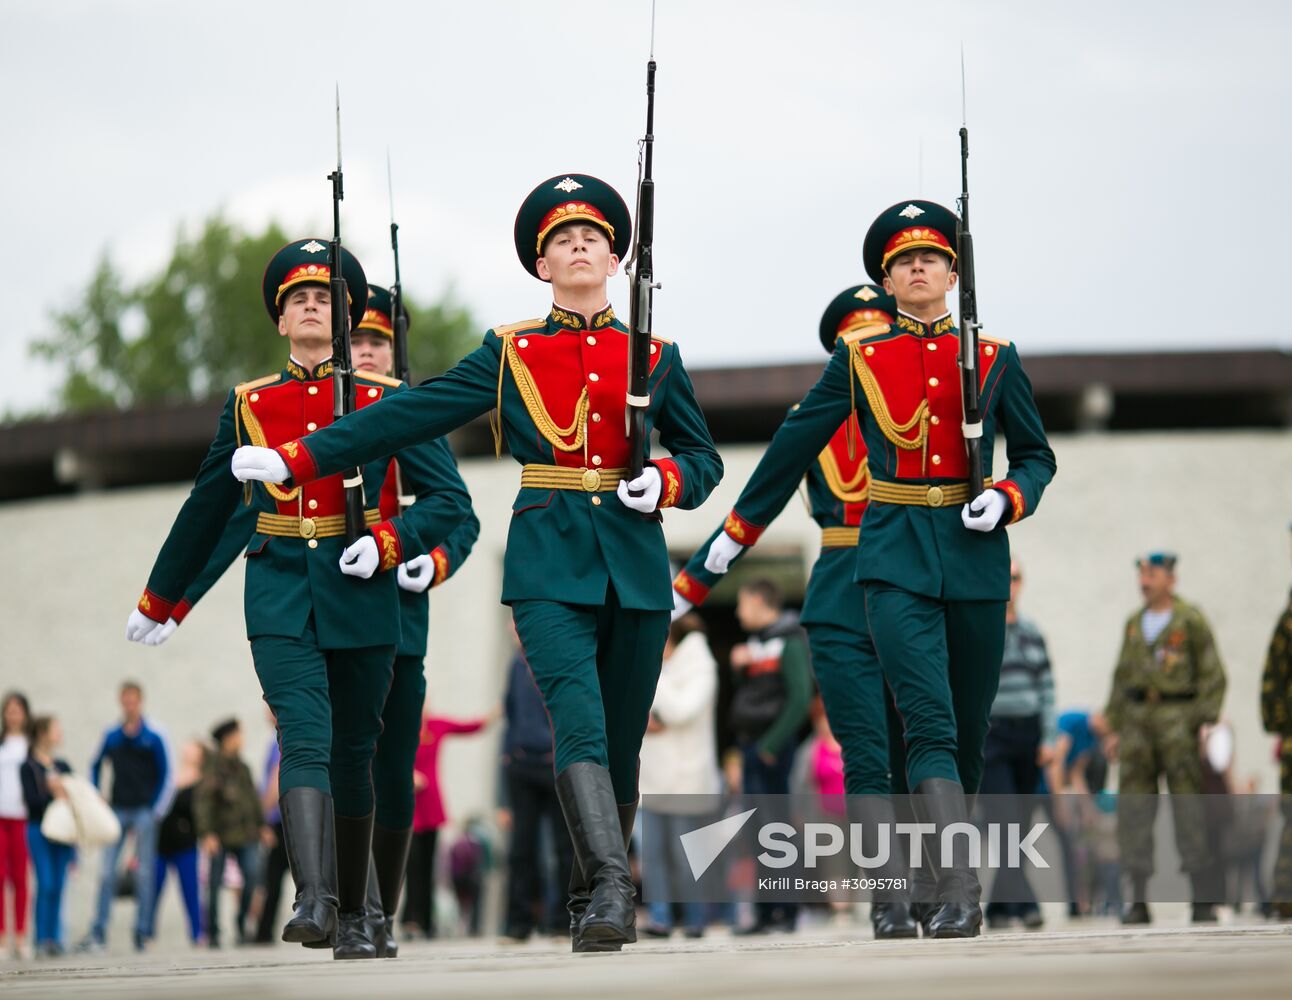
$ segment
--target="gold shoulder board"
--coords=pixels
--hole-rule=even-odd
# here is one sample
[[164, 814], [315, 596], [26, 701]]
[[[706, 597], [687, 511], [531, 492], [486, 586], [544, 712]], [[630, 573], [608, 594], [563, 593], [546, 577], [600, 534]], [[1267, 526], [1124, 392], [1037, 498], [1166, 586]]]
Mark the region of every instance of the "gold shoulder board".
[[850, 345], [858, 342], [888, 333], [891, 329], [890, 325], [881, 323], [866, 325], [843, 335], [842, 338], [846, 344]]
[[235, 394], [241, 394], [269, 384], [278, 380], [281, 373], [273, 373], [237, 385], [234, 390]]
[[361, 378], [383, 385], [394, 388], [400, 387], [403, 383], [399, 379], [368, 371], [356, 371], [355, 374]]
[[494, 334], [499, 337], [503, 337], [509, 334], [540, 327], [545, 324], [545, 320], [541, 318], [534, 318], [519, 322], [497, 326], [493, 328]]

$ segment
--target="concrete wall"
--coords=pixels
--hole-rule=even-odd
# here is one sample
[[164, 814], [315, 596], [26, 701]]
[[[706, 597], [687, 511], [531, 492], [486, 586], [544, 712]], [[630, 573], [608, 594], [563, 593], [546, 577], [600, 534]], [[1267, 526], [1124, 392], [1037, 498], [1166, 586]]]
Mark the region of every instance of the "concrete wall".
[[[1226, 711], [1236, 727], [1239, 772], [1260, 774], [1265, 792], [1277, 789], [1269, 739], [1259, 730], [1258, 693], [1265, 648], [1289, 590], [1288, 523], [1292, 516], [1292, 440], [1282, 432], [1066, 436], [1054, 440], [1060, 471], [1037, 516], [1009, 531], [1027, 573], [1023, 612], [1036, 620], [1049, 638], [1061, 707], [1102, 705], [1125, 617], [1139, 601], [1131, 558], [1150, 547], [1180, 552], [1180, 592], [1206, 609], [1230, 675]], [[187, 489], [179, 486], [85, 495], [0, 506], [0, 537], [9, 569], [0, 581], [3, 624], [0, 688], [23, 688], [37, 711], [59, 714], [67, 732], [66, 757], [83, 769], [104, 727], [116, 717], [116, 687], [126, 676], [143, 682], [149, 713], [165, 726], [174, 742], [202, 734], [219, 718], [236, 713], [248, 728], [248, 752], [257, 767], [269, 735], [242, 625], [240, 563], [209, 594], [167, 645], [148, 649], [124, 641], [124, 624]], [[432, 593], [432, 644], [428, 662], [430, 700], [436, 712], [464, 717], [485, 714], [498, 700], [510, 649], [505, 610], [499, 604], [502, 548], [519, 470], [510, 460], [472, 459], [462, 465], [484, 527], [474, 555], [449, 585]], [[444, 752], [442, 777], [451, 816], [492, 811], [498, 732], [450, 740]], [[725, 514], [761, 454], [761, 447], [725, 447], [726, 480], [701, 511], [666, 513], [668, 542], [677, 554], [687, 555]], [[765, 536], [762, 546], [800, 551], [806, 567], [816, 555], [816, 530], [796, 500]]]

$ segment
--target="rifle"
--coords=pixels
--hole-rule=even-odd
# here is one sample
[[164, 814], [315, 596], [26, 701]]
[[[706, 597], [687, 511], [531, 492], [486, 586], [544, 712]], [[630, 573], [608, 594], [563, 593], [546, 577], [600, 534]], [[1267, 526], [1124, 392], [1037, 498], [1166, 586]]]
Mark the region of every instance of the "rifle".
[[[979, 350], [979, 330], [972, 239], [969, 220], [968, 159], [968, 140], [967, 121], [963, 120], [959, 132], [961, 156], [962, 192], [958, 200], [959, 216], [956, 227], [957, 261], [959, 277], [960, 337], [960, 363], [962, 379], [963, 419], [962, 428], [967, 450], [970, 504], [983, 492], [982, 419], [980, 405], [977, 363]], [[970, 506], [971, 516], [979, 516], [981, 512], [976, 512]], [[963, 57], [962, 53], [962, 109], [963, 105]]]
[[[337, 167], [328, 177], [332, 184], [334, 234], [329, 246], [331, 315], [333, 358], [333, 417], [336, 421], [356, 409], [354, 374], [352, 367], [347, 286], [342, 269], [340, 203], [343, 199], [339, 89], [338, 85], [336, 103]], [[345, 542], [348, 547], [359, 539], [366, 530], [364, 513], [365, 503], [362, 474], [357, 467], [343, 472], [345, 516]]]
[[650, 401], [649, 386], [652, 302], [654, 290], [661, 286], [653, 281], [654, 186], [652, 175], [653, 153], [653, 122], [656, 63], [653, 55], [654, 7], [652, 2], [652, 37], [646, 77], [647, 109], [645, 134], [639, 142], [639, 178], [637, 195], [635, 243], [632, 254], [633, 267], [630, 273], [631, 292], [628, 349], [628, 375], [626, 405], [626, 430], [629, 440], [629, 480], [637, 478], [643, 471], [647, 441], [646, 414]]
[[[411, 386], [411, 374], [408, 355], [408, 320], [404, 311], [399, 261], [398, 228], [394, 213], [390, 155], [388, 149], [387, 154], [388, 180], [388, 190], [390, 205], [390, 233], [394, 264], [394, 284], [390, 287], [393, 333], [393, 360], [395, 377]], [[405, 509], [415, 503], [416, 497], [404, 492], [401, 470], [397, 462], [392, 462], [396, 479], [396, 489], [400, 510]]]

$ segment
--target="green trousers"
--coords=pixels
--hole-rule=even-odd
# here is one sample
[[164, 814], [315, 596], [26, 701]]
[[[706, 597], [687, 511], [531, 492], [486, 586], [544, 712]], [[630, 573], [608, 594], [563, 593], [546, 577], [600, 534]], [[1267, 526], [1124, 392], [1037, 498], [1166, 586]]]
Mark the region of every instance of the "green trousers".
[[1154, 829], [1160, 780], [1165, 776], [1173, 814], [1175, 838], [1183, 871], [1200, 873], [1208, 867], [1202, 768], [1198, 747], [1197, 708], [1192, 702], [1128, 705], [1119, 733], [1118, 839], [1122, 870], [1131, 875], [1148, 876], [1154, 871]]
[[841, 746], [844, 768], [845, 792], [850, 795], [887, 794], [890, 790], [890, 767], [884, 679], [871, 637], [862, 621], [860, 629], [853, 629], [831, 624], [811, 624], [806, 626], [812, 658], [812, 664], [832, 732]]
[[373, 811], [372, 761], [381, 727], [381, 715], [391, 683], [394, 647], [382, 646], [324, 650], [318, 647], [312, 615], [301, 638], [263, 636], [251, 639], [252, 654], [264, 697], [276, 718], [282, 755], [279, 774], [279, 794], [295, 787], [312, 787], [332, 794], [337, 815], [361, 817]]
[[397, 655], [394, 660], [393, 677], [381, 716], [382, 729], [373, 761], [372, 773], [376, 804], [376, 824], [392, 830], [402, 830], [412, 826], [414, 810], [413, 768], [420, 737], [426, 690], [423, 658], [419, 656]]
[[907, 786], [912, 790], [929, 777], [959, 781], [967, 794], [977, 793], [984, 767], [984, 745], [991, 709], [997, 690], [1004, 647], [1005, 601], [947, 601], [924, 597], [884, 583], [865, 584], [867, 622], [885, 679], [893, 695], [905, 750]]
[[511, 607], [520, 643], [552, 723], [557, 774], [574, 762], [587, 761], [609, 768], [617, 802], [624, 804], [637, 801], [638, 758], [656, 688], [669, 627], [670, 612], [623, 609], [612, 587], [602, 605], [581, 605], [542, 600], [516, 600]]
[[1281, 917], [1292, 916], [1292, 738], [1286, 737], [1281, 740], [1280, 763], [1280, 787], [1281, 793], [1280, 806], [1283, 822], [1275, 865], [1271, 897], [1274, 903], [1279, 904]]

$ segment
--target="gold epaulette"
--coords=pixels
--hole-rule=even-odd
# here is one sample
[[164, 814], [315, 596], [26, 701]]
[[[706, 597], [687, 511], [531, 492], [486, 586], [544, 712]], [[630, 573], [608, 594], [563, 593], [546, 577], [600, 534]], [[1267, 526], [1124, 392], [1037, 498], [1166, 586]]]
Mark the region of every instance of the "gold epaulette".
[[846, 344], [850, 345], [863, 340], [879, 336], [890, 332], [891, 328], [888, 324], [880, 323], [867, 325], [843, 334], [841, 338]]
[[980, 342], [985, 342], [1004, 347], [1010, 346], [1011, 342], [1006, 339], [989, 336], [980, 332], [979, 337]]
[[404, 384], [398, 379], [373, 372], [365, 371], [356, 371], [356, 375], [363, 378], [391, 388], [398, 388]]
[[673, 344], [672, 340], [652, 335], [652, 341], [658, 343], [669, 345]]
[[493, 327], [494, 334], [499, 337], [504, 337], [509, 334], [544, 326], [546, 321], [542, 318], [534, 318], [529, 320]]
[[237, 385], [234, 389], [235, 394], [241, 394], [269, 384], [276, 381], [280, 378], [281, 373], [273, 373]]

